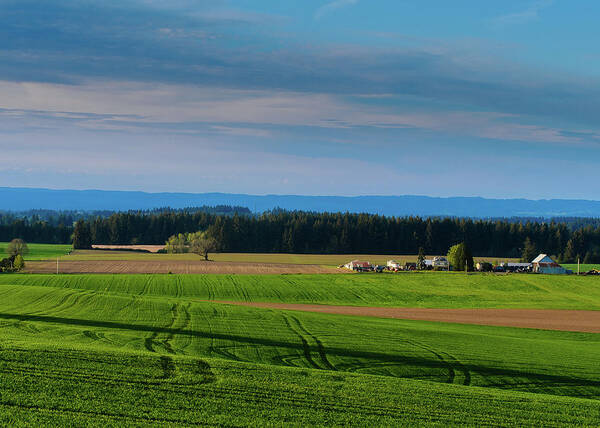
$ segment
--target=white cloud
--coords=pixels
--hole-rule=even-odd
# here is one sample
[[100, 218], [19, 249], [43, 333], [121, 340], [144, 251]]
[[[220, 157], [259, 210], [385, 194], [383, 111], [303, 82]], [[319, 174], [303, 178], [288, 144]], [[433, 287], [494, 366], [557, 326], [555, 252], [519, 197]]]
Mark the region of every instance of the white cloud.
[[523, 117], [499, 112], [447, 111], [400, 111], [386, 106], [366, 105], [328, 94], [302, 93], [285, 91], [228, 89], [209, 87], [192, 87], [185, 85], [152, 85], [129, 82], [93, 83], [78, 86], [53, 84], [0, 82], [0, 93], [5, 95], [0, 104], [0, 124], [4, 133], [15, 131], [19, 126], [24, 129], [69, 127], [94, 131], [145, 132], [162, 129], [174, 134], [219, 134], [225, 136], [267, 138], [273, 136], [272, 127], [307, 127], [324, 130], [351, 129], [355, 127], [384, 128], [408, 128], [429, 131], [449, 135], [531, 142], [576, 143], [591, 140], [597, 132], [588, 130], [572, 129], [565, 130], [541, 125], [523, 123]]
[[322, 17], [344, 7], [350, 6], [358, 3], [358, 0], [337, 0], [327, 3], [316, 10], [314, 17], [317, 20], [321, 19]]
[[528, 8], [519, 12], [503, 15], [496, 18], [493, 21], [496, 26], [500, 26], [522, 24], [535, 20], [539, 19], [539, 13], [544, 9], [552, 5], [555, 0], [538, 0], [530, 5]]

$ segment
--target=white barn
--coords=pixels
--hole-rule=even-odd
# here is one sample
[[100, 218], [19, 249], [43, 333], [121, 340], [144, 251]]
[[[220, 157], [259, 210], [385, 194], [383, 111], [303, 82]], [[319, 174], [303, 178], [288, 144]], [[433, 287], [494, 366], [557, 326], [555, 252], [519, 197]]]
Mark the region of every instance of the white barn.
[[565, 274], [567, 273], [566, 269], [561, 266], [552, 259], [546, 254], [539, 254], [532, 262], [532, 266], [533, 272], [539, 273], [552, 274]]

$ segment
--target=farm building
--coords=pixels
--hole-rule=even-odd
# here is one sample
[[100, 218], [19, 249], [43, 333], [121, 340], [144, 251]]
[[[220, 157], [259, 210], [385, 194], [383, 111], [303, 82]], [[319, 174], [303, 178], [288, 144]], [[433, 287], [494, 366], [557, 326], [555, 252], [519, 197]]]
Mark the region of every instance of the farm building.
[[387, 263], [387, 268], [390, 270], [400, 270], [401, 268], [401, 264], [393, 260], [388, 260]]
[[491, 263], [487, 262], [478, 262], [475, 267], [477, 271], [484, 272], [488, 271], [492, 271], [493, 267]]
[[432, 265], [435, 270], [437, 268], [442, 269], [448, 269], [449, 267], [449, 262], [446, 257], [440, 256], [436, 256], [438, 257], [434, 257], [432, 261]]
[[532, 263], [518, 263], [510, 262], [508, 263], [504, 263], [503, 262], [502, 267], [504, 267], [506, 271], [513, 272], [522, 272], [531, 270], [532, 266]]
[[443, 269], [445, 270], [449, 269], [449, 262], [446, 257], [441, 256], [437, 256], [432, 259], [428, 259], [424, 260], [425, 265], [427, 268], [438, 269]]
[[354, 260], [344, 265], [344, 267], [353, 270], [368, 270], [372, 268], [372, 266], [369, 261], [365, 261]]
[[563, 274], [567, 273], [567, 270], [561, 266], [552, 259], [546, 254], [541, 254], [532, 261], [532, 267], [533, 271], [537, 273], [554, 274]]

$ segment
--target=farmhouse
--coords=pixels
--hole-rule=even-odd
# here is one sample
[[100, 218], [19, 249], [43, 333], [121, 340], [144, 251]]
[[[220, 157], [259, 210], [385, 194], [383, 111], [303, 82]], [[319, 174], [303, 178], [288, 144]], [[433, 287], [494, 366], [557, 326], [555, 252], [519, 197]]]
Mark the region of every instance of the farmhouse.
[[546, 254], [541, 254], [532, 261], [532, 266], [533, 272], [539, 273], [552, 274], [563, 274], [567, 273], [567, 270], [561, 266], [552, 259]]
[[448, 270], [450, 265], [449, 266], [449, 262], [446, 257], [441, 256], [437, 256], [432, 259], [425, 259], [424, 262], [426, 268], [433, 269], [439, 269]]
[[389, 270], [393, 270], [396, 271], [401, 269], [401, 264], [393, 260], [388, 260], [387, 263], [387, 267]]
[[436, 268], [443, 269], [448, 269], [449, 267], [449, 262], [446, 257], [440, 256], [438, 256], [433, 258], [432, 262], [432, 266], [435, 270]]
[[353, 270], [368, 270], [372, 268], [372, 266], [369, 261], [365, 261], [354, 260], [344, 265], [344, 267]]

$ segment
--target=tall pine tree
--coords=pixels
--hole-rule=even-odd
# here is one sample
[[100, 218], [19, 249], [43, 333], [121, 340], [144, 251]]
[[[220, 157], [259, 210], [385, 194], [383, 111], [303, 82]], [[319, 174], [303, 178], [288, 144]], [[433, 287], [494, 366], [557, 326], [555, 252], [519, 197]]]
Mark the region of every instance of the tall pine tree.
[[73, 235], [73, 249], [91, 249], [92, 247], [91, 231], [90, 228], [89, 223], [82, 220], [78, 220], [75, 225]]

